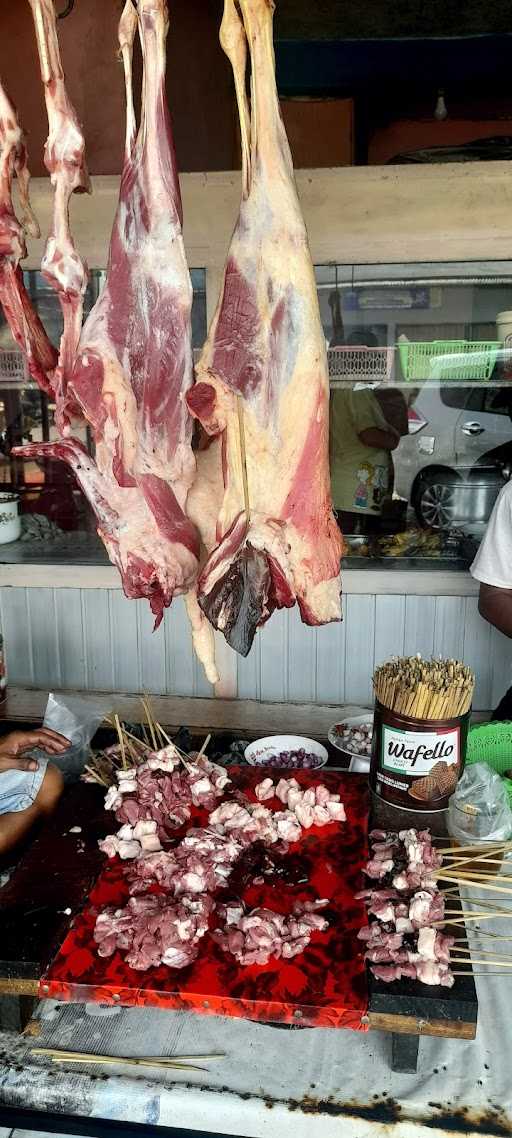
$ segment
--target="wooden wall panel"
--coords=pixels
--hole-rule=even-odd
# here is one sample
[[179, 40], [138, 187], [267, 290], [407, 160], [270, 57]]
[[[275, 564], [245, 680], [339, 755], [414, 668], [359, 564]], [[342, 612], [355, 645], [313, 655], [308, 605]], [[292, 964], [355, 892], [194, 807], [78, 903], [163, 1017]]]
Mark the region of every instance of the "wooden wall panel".
[[[257, 637], [248, 659], [237, 658], [234, 698], [277, 702], [368, 705], [372, 699], [372, 676], [375, 665], [400, 652], [441, 653], [449, 657], [461, 657], [474, 669], [477, 678], [475, 709], [484, 712], [494, 707], [512, 682], [512, 649], [509, 641], [487, 625], [478, 614], [476, 597], [397, 595], [388, 596], [354, 592], [345, 597], [345, 621], [316, 630], [304, 627], [295, 609], [275, 614]], [[0, 589], [2, 628], [6, 645], [8, 680], [16, 685], [93, 690], [214, 697], [214, 693], [194, 655], [183, 599], [176, 600], [156, 633], [146, 604], [127, 601], [120, 590], [4, 587]]]
[[[168, 45], [167, 93], [171, 110], [179, 169], [187, 171], [230, 169], [235, 168], [234, 99], [231, 68], [218, 42], [218, 29], [223, 7], [215, 0], [173, 0]], [[77, 0], [72, 14], [58, 25], [62, 56], [69, 92], [85, 134], [89, 169], [94, 175], [120, 173], [123, 153], [125, 112], [123, 71], [117, 57], [117, 25], [122, 5], [121, 0]], [[17, 107], [29, 140], [30, 168], [35, 175], [44, 175], [43, 148], [47, 133], [47, 122], [29, 2], [0, 0], [0, 71], [4, 83]], [[134, 73], [137, 104], [139, 99], [140, 66], [136, 47]]]

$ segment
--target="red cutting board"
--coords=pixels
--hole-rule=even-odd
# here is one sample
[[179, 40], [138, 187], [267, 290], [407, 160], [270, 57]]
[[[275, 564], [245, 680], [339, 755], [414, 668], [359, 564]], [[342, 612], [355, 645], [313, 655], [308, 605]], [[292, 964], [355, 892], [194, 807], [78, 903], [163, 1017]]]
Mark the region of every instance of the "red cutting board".
[[[124, 873], [126, 862], [107, 862], [90, 896], [86, 909], [75, 921], [58, 954], [40, 984], [40, 997], [77, 1002], [113, 1003], [124, 1006], [147, 1005], [246, 1018], [266, 1022], [365, 1030], [361, 1020], [368, 1006], [365, 968], [356, 934], [367, 918], [363, 904], [353, 899], [362, 883], [361, 871], [367, 857], [367, 777], [338, 771], [262, 772], [253, 768], [236, 768], [230, 772], [232, 783], [254, 800], [254, 786], [269, 774], [274, 780], [294, 774], [304, 788], [322, 782], [333, 793], [341, 794], [348, 821], [306, 831], [301, 841], [289, 846], [307, 865], [309, 881], [306, 886], [269, 885], [251, 886], [243, 896], [250, 907], [265, 906], [280, 912], [290, 912], [294, 901], [315, 897], [330, 898], [325, 913], [331, 925], [326, 933], [315, 932], [305, 952], [289, 961], [272, 959], [266, 966], [241, 966], [206, 934], [202, 940], [199, 955], [191, 966], [180, 970], [161, 966], [142, 972], [131, 969], [118, 951], [110, 958], [99, 958], [92, 935], [98, 910], [108, 905], [124, 906], [129, 896]], [[192, 824], [205, 824], [206, 812], [196, 811]], [[264, 804], [282, 810], [277, 799]]]

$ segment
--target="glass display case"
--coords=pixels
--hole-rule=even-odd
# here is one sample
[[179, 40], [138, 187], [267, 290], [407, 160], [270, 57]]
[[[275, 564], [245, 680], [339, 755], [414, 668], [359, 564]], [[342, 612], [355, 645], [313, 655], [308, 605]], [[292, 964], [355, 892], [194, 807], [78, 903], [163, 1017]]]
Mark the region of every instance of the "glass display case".
[[512, 473], [512, 261], [397, 265], [318, 265], [316, 275], [322, 321], [328, 348], [331, 395], [330, 445], [333, 500], [347, 542], [347, 562], [353, 568], [399, 561], [401, 567], [428, 568], [442, 561], [443, 567], [467, 568], [475, 554], [498, 493]]
[[[330, 442], [333, 501], [347, 543], [346, 566], [353, 568], [468, 568], [499, 492], [512, 473], [512, 278], [512, 261], [375, 265], [321, 264], [315, 268], [320, 309], [328, 353], [331, 394]], [[52, 404], [31, 379], [0, 311], [0, 491], [18, 494], [22, 516], [21, 540], [0, 546], [0, 562], [40, 561], [104, 564], [109, 560], [96, 534], [93, 514], [65, 464], [54, 461], [24, 461], [11, 457], [11, 447], [22, 442], [55, 439]], [[26, 285], [53, 342], [58, 343], [61, 330], [60, 303], [39, 272], [24, 273]], [[196, 351], [202, 347], [207, 329], [205, 269], [193, 269], [193, 341]], [[94, 270], [86, 293], [85, 314], [93, 307], [105, 274]], [[85, 426], [75, 432], [90, 449], [94, 444]]]

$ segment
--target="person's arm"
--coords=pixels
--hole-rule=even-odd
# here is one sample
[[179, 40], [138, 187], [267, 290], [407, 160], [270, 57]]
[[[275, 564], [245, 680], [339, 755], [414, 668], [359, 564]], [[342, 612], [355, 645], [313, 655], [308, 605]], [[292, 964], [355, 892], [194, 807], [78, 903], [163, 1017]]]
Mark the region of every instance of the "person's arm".
[[470, 570], [471, 574], [479, 583], [479, 596], [478, 607], [480, 615], [492, 625], [507, 636], [512, 638], [512, 485], [510, 481], [502, 490], [494, 506], [485, 534]]
[[358, 432], [358, 437], [364, 445], [374, 448], [392, 451], [397, 447], [400, 441], [400, 436], [396, 430], [388, 424], [385, 429], [378, 427], [370, 427]]
[[369, 390], [351, 391], [351, 407], [355, 432], [364, 446], [389, 451], [396, 449], [400, 440], [400, 434], [386, 420], [373, 391]]
[[481, 616], [506, 636], [512, 638], [512, 589], [499, 588], [488, 584], [480, 583], [478, 609]]

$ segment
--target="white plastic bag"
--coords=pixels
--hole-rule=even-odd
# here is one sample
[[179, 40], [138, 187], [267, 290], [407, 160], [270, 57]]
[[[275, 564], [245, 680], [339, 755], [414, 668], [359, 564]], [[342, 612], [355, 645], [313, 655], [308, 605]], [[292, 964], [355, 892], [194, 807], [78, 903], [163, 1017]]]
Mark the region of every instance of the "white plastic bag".
[[68, 696], [62, 693], [49, 693], [43, 726], [58, 732], [70, 740], [71, 745], [61, 756], [52, 756], [51, 762], [59, 767], [66, 783], [78, 780], [90, 756], [90, 743], [105, 715], [104, 709], [100, 709], [89, 700], [79, 696]]
[[510, 808], [506, 789], [500, 776], [485, 763], [476, 763], [466, 767], [454, 793], [449, 801], [447, 826], [449, 834], [462, 845], [471, 844], [475, 842], [504, 841], [508, 839], [512, 831], [512, 812]]

